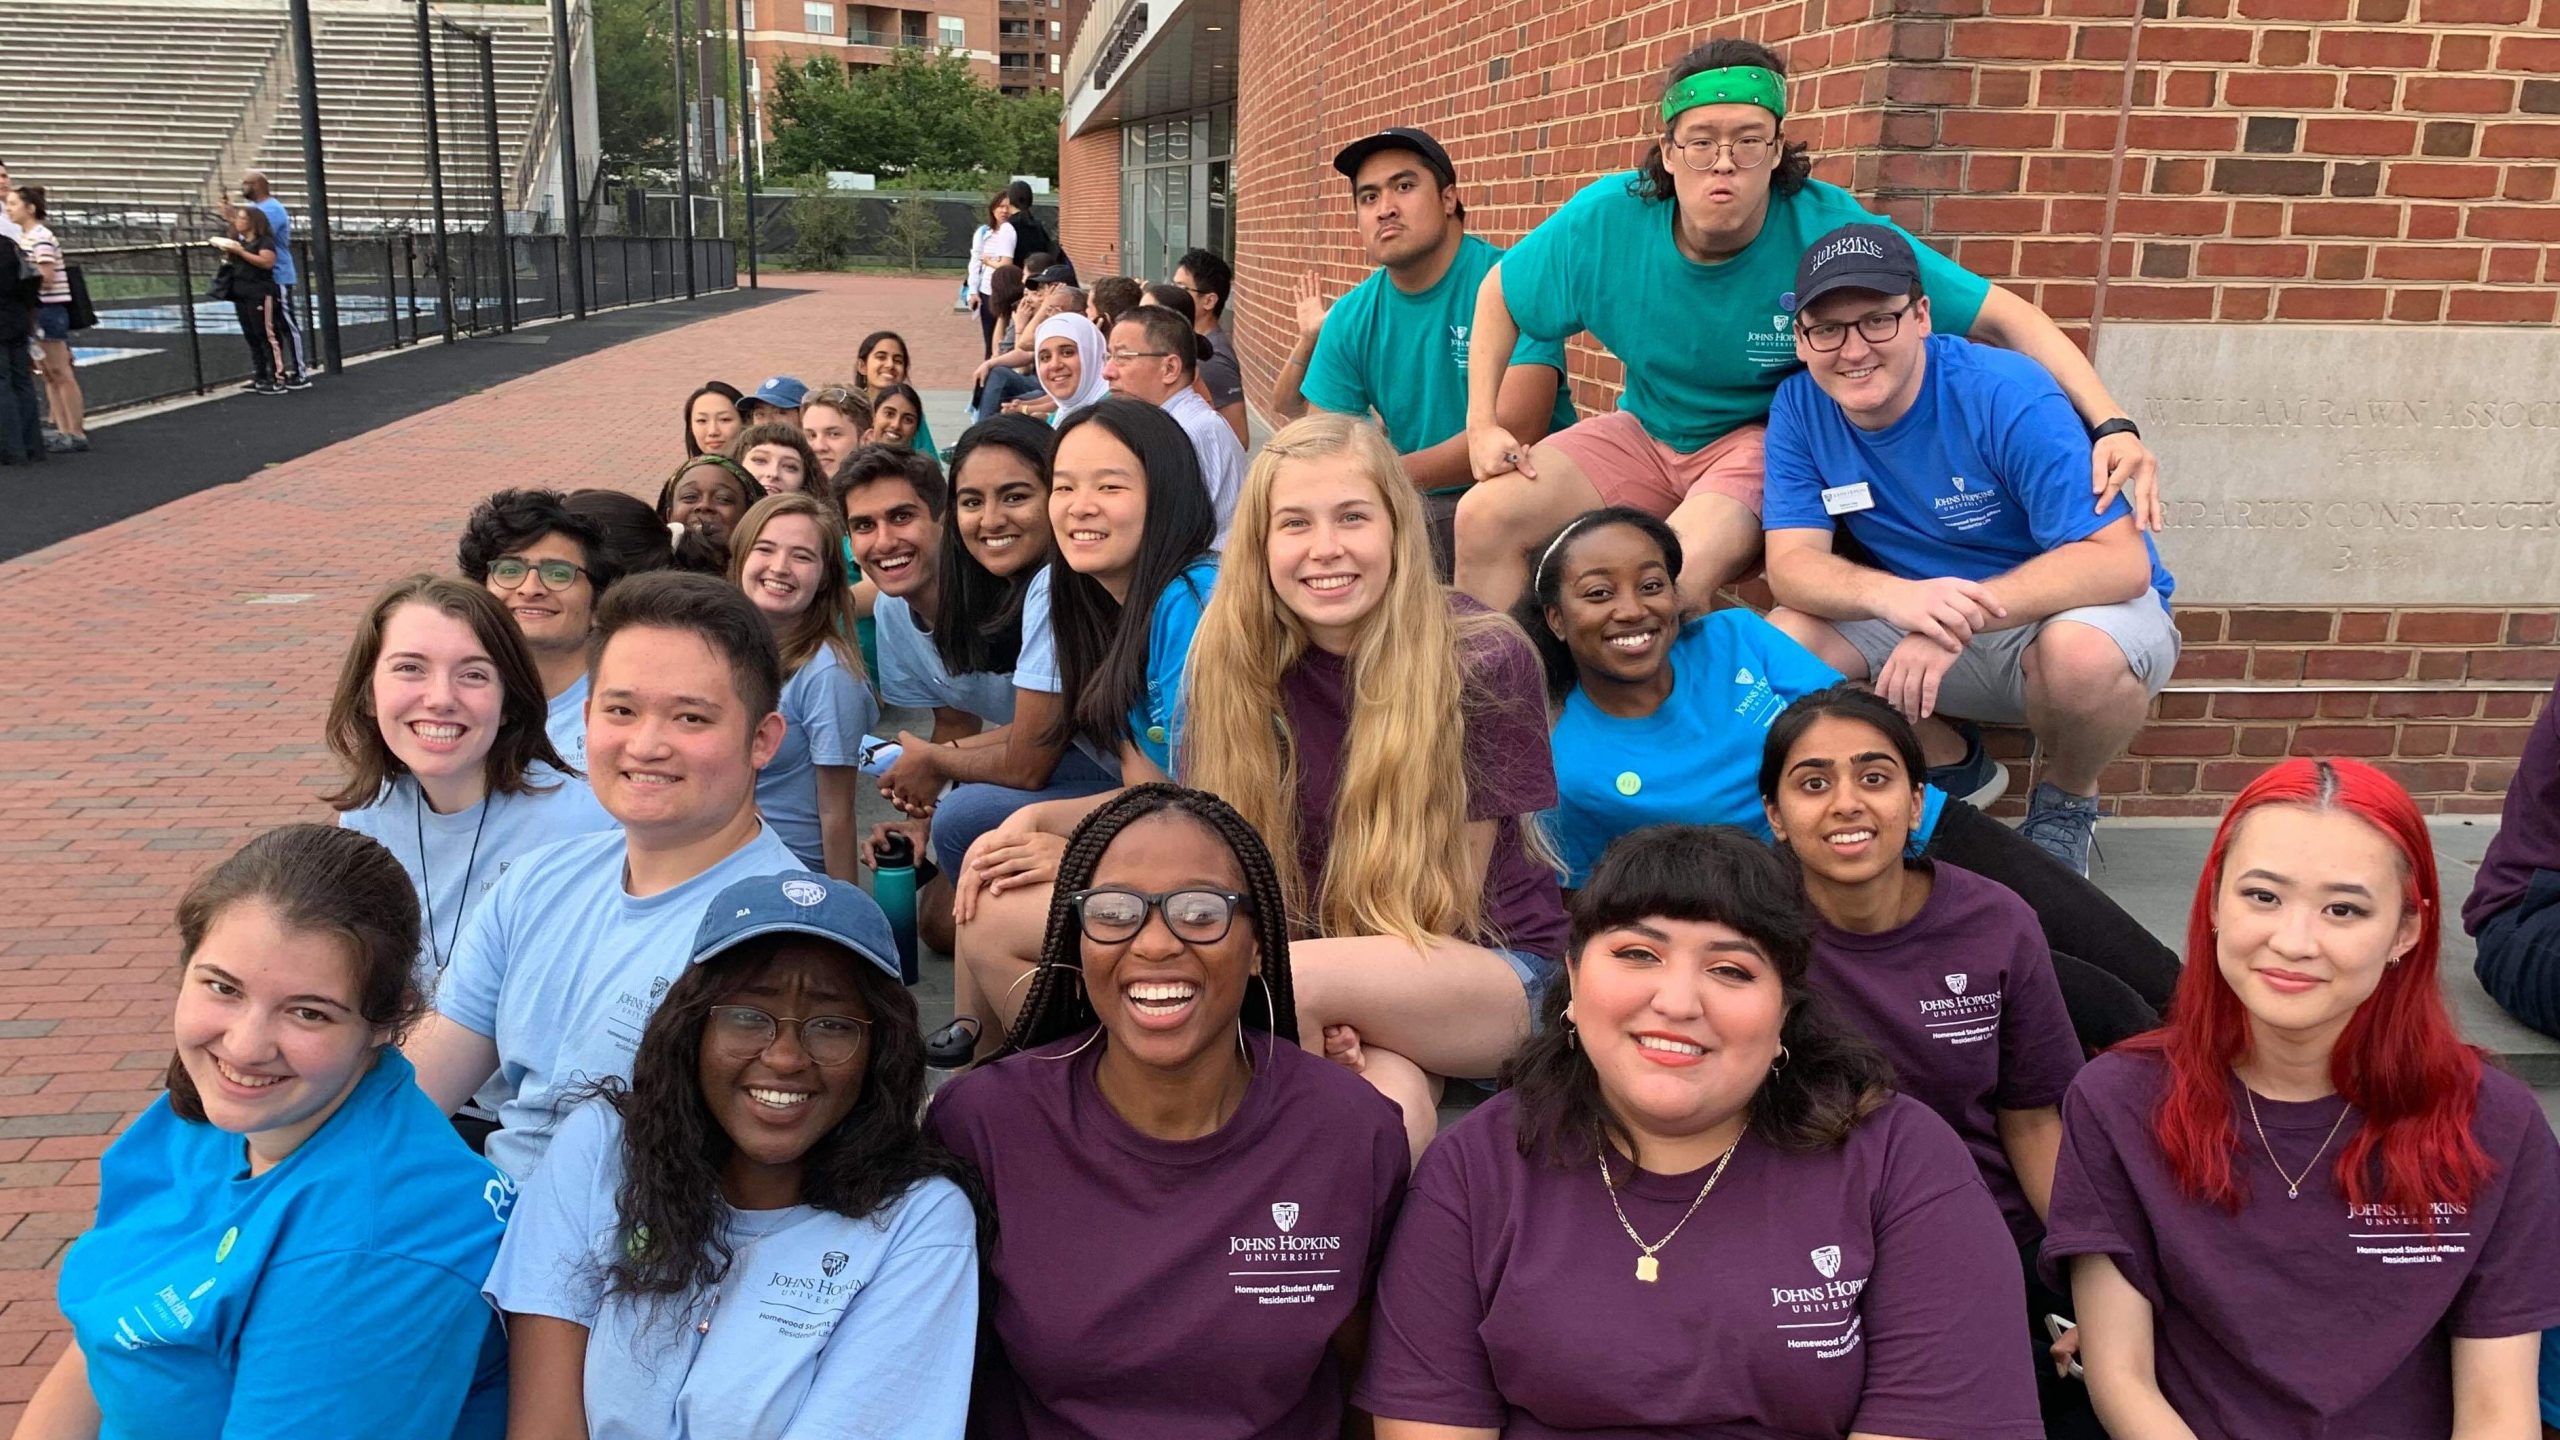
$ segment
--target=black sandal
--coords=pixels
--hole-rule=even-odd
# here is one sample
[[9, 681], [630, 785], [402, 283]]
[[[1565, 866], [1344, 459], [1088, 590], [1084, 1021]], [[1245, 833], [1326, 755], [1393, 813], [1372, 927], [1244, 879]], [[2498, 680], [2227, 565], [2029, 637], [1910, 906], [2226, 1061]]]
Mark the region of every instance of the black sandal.
[[980, 1023], [974, 1016], [959, 1016], [924, 1040], [924, 1051], [928, 1066], [937, 1069], [958, 1069], [967, 1066], [974, 1058], [980, 1036]]

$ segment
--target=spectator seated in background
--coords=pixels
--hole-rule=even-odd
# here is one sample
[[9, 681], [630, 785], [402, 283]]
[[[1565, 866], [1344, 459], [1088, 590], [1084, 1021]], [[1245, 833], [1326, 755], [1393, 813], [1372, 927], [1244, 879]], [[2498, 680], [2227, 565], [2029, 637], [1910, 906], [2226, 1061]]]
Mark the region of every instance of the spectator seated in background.
[[875, 412], [873, 440], [879, 439], [877, 428], [886, 419], [877, 413], [894, 391], [904, 390], [912, 412], [906, 424], [906, 434], [898, 441], [922, 452], [939, 456], [918, 394], [908, 383], [913, 361], [904, 338], [894, 331], [881, 330], [865, 336], [857, 349], [857, 384], [864, 397], [872, 402]]
[[485, 586], [514, 619], [537, 666], [549, 707], [547, 729], [556, 752], [574, 769], [585, 769], [590, 632], [597, 603], [620, 575], [594, 526], [570, 512], [560, 491], [512, 488], [498, 492], [473, 509], [458, 547], [458, 567], [466, 577]]
[[[2092, 439], [2051, 374], [2029, 357], [1934, 331], [1919, 258], [1899, 229], [1854, 223], [1820, 236], [1797, 269], [1795, 343], [1805, 369], [1782, 383], [1769, 411], [1764, 507], [1769, 585], [1780, 605], [1770, 619], [1848, 677], [1867, 681], [1913, 721], [1941, 712], [1973, 720], [2028, 724], [2037, 739], [2045, 775], [2031, 795], [2023, 834], [2085, 876], [2103, 770], [2134, 737], [2175, 666], [2181, 643], [2167, 606], [2174, 583], [2122, 496], [2091, 504]], [[1883, 568], [1870, 568], [1833, 552], [1835, 529], [1845, 529]]]
[[1087, 318], [1105, 334], [1121, 314], [1143, 302], [1144, 292], [1140, 281], [1124, 276], [1109, 276], [1095, 281], [1088, 289]]
[[2555, 690], [2535, 721], [2505, 798], [2500, 827], [2487, 849], [2461, 916], [2464, 929], [2478, 941], [2474, 970], [2485, 988], [2511, 1015], [2544, 1034], [2560, 1038], [2560, 822], [2560, 689]]
[[810, 387], [799, 379], [786, 375], [767, 378], [754, 394], [738, 403], [742, 423], [751, 425], [765, 421], [797, 422], [801, 405]]
[[978, 391], [974, 414], [980, 421], [1008, 411], [1010, 401], [1037, 402], [1042, 387], [1034, 372], [1036, 330], [1054, 315], [1081, 312], [1087, 304], [1083, 292], [1071, 286], [1045, 284], [1037, 288], [1026, 288], [1014, 308], [1013, 335], [1006, 347], [979, 367], [972, 380]]
[[1196, 385], [1197, 339], [1190, 325], [1173, 309], [1149, 303], [1124, 314], [1109, 335], [1103, 374], [1113, 394], [1158, 406], [1178, 424], [1191, 443], [1216, 519], [1215, 548], [1223, 548], [1233, 521], [1244, 472], [1244, 449], [1232, 430], [1199, 393]]
[[1240, 444], [1250, 446], [1249, 424], [1239, 362], [1234, 352], [1232, 336], [1221, 329], [1233, 283], [1232, 269], [1224, 258], [1204, 248], [1187, 251], [1174, 270], [1173, 285], [1187, 295], [1194, 308], [1192, 326], [1204, 345], [1199, 367], [1199, 382], [1208, 402], [1233, 429]]
[[[1047, 418], [1053, 428], [1067, 415], [1092, 404], [1111, 393], [1104, 375], [1106, 344], [1103, 333], [1082, 316], [1062, 313], [1044, 319], [1034, 337], [1035, 373], [1045, 398]], [[1014, 414], [1029, 415], [1037, 408], [1032, 401], [1017, 401], [1005, 407]]]

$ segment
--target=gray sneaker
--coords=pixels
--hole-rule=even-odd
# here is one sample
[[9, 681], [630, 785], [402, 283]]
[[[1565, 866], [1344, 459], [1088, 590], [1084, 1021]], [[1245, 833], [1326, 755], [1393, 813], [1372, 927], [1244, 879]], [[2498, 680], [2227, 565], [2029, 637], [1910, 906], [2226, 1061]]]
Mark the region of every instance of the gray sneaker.
[[2022, 836], [2084, 878], [2088, 875], [2089, 859], [2099, 814], [2098, 799], [2067, 794], [2048, 782], [2039, 782], [2031, 793], [2028, 812], [2019, 829]]

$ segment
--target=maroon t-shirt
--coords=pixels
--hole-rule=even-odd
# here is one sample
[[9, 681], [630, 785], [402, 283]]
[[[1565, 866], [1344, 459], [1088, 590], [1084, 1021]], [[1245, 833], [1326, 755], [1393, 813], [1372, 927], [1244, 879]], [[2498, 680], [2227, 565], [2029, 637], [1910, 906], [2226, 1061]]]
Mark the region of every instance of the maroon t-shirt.
[[1906, 1093], [1928, 1105], [1963, 1138], [2019, 1245], [2034, 1241], [2042, 1228], [2015, 1176], [1998, 1133], [1995, 1112], [2058, 1106], [2082, 1064], [2081, 1047], [2066, 1010], [2040, 923], [2022, 899], [1999, 883], [1942, 862], [1934, 864], [1932, 893], [1908, 924], [1876, 935], [1855, 934], [1821, 923], [1809, 979], [1894, 1064]]
[[2256, 1099], [2258, 1123], [2288, 1170], [2312, 1165], [2298, 1200], [2289, 1198], [2233, 1083], [2230, 1099], [2239, 1129], [2236, 1161], [2245, 1198], [2236, 1216], [2180, 1190], [2155, 1140], [2151, 1122], [2168, 1072], [2159, 1055], [2112, 1053], [2083, 1069], [2064, 1103], [2065, 1135], [2042, 1260], [2049, 1279], [2063, 1280], [2068, 1256], [2105, 1254], [2154, 1308], [2155, 1377], [2163, 1395], [2201, 1440], [2402, 1440], [2448, 1434], [2452, 1424], [2451, 1339], [2516, 1336], [2560, 1325], [2560, 1149], [2529, 1088], [2501, 1071], [2484, 1068], [2472, 1132], [2498, 1169], [2466, 1206], [2438, 1203], [2434, 1231], [2384, 1205], [2351, 1210], [2334, 1177], [2334, 1160], [2362, 1124], [2350, 1115], [2316, 1165], [2312, 1158], [2347, 1106], [2340, 1096], [2303, 1104]]
[[[1483, 631], [1465, 646], [1463, 757], [1468, 783], [1468, 821], [1496, 820], [1497, 838], [1485, 880], [1482, 906], [1487, 933], [1472, 938], [1489, 946], [1526, 952], [1554, 961], [1564, 953], [1567, 932], [1558, 873], [1530, 856], [1521, 836], [1522, 818], [1552, 808], [1558, 801], [1541, 673], [1534, 653], [1522, 637], [1506, 629]], [[1344, 658], [1312, 648], [1281, 678], [1281, 696], [1297, 749], [1297, 848], [1301, 872], [1310, 888], [1319, 882], [1330, 846], [1332, 812], [1350, 720], [1351, 690]], [[1450, 605], [1462, 615], [1486, 613], [1478, 601], [1453, 593]], [[1371, 683], [1393, 684], [1394, 676], [1380, 676]]]
[[1399, 1109], [1351, 1071], [1283, 1042], [1250, 1036], [1255, 1073], [1238, 1111], [1214, 1134], [1185, 1143], [1154, 1140], [1126, 1124], [1103, 1097], [1093, 1076], [1103, 1040], [1068, 1059], [1085, 1035], [960, 1076], [941, 1089], [928, 1111], [927, 1128], [984, 1176], [997, 1227], [985, 1260], [993, 1285], [991, 1323], [1002, 1352], [977, 1387], [970, 1435], [1033, 1439], [1192, 1440], [1205, 1436], [1330, 1440], [1340, 1429], [1345, 1386], [1329, 1340], [1367, 1299], [1404, 1188], [1409, 1156]]
[[2560, 688], [2555, 688], [2533, 725], [2504, 801], [2500, 828], [2487, 847], [2471, 893], [2461, 909], [2465, 931], [2475, 936], [2494, 918], [2523, 896], [2536, 869], [2560, 871]]
[[[1368, 1361], [1353, 1402], [1378, 1417], [1501, 1430], [1507, 1440], [1557, 1436], [1740, 1440], [1837, 1440], [1853, 1431], [1970, 1440], [2042, 1440], [2027, 1347], [2019, 1334], [2023, 1286], [2016, 1254], [1972, 1162], [1945, 1124], [1917, 1102], [1897, 1095], [1837, 1149], [1787, 1154], [1748, 1134], [1713, 1192], [1659, 1254], [1659, 1281], [1636, 1279], [1637, 1249], [1621, 1228], [1594, 1162], [1560, 1169], [1518, 1153], [1516, 1092], [1503, 1092], [1442, 1134], [1422, 1159], [1381, 1279]], [[1672, 1230], [1707, 1177], [1628, 1172], [1620, 1164], [1620, 1201], [1632, 1226], [1650, 1242]]]

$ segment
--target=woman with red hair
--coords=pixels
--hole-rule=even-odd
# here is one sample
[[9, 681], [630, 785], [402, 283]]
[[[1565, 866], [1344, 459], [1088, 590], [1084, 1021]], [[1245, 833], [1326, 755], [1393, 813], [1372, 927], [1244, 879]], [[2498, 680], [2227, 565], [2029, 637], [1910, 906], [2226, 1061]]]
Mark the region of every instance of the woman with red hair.
[[2292, 759], [2273, 767], [2237, 796], [2217, 832], [2190, 914], [2187, 964], [2166, 1026], [2090, 1063], [2069, 1091], [2043, 1264], [2072, 1287], [2091, 1398], [2116, 1440], [2288, 1440], [2292, 1437], [2532, 1437], [2538, 1332], [2560, 1321], [2560, 1148], [2529, 1090], [2460, 1041], [2437, 987], [2441, 895], [2428, 832], [2405, 790], [2355, 760]]

